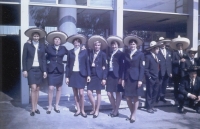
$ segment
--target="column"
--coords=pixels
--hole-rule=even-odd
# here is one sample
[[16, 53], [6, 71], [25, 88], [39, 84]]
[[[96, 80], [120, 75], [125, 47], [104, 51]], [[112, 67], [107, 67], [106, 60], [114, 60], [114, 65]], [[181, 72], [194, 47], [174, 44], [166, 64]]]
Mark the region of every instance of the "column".
[[187, 22], [187, 36], [190, 40], [190, 45], [191, 43], [190, 47], [198, 48], [198, 7], [199, 3], [198, 0], [187, 0], [188, 4], [188, 12], [189, 16]]
[[[20, 32], [21, 44], [21, 63], [22, 61], [22, 53], [24, 44], [27, 40], [28, 39], [24, 34], [24, 33], [29, 27], [29, 0], [21, 0], [21, 28]], [[29, 104], [29, 88], [28, 84], [27, 79], [22, 76], [22, 71], [21, 73], [21, 104], [26, 105], [24, 104]], [[22, 62], [21, 64], [21, 71], [22, 69]]]
[[[77, 9], [75, 8], [59, 8], [59, 23], [58, 28], [59, 30], [64, 32], [69, 36], [74, 35], [72, 34], [77, 34], [76, 26], [77, 14]], [[73, 95], [73, 93], [72, 88], [68, 87], [65, 82], [65, 77], [64, 75], [62, 90], [62, 95], [69, 95], [67, 96]], [[69, 4], [76, 5], [76, 1], [74, 0], [61, 0], [60, 3], [61, 4]], [[70, 43], [68, 43], [68, 42], [63, 45], [69, 50], [73, 49], [74, 46]], [[67, 60], [67, 59], [66, 55], [63, 60]]]
[[112, 18], [111, 16], [111, 19], [113, 19], [111, 24], [113, 24], [112, 27], [113, 27], [112, 30], [113, 35], [115, 35], [119, 36], [123, 38], [123, 7], [124, 3], [123, 2], [125, 1], [121, 0], [115, 0], [114, 3], [114, 8], [113, 15], [110, 15], [114, 17]]

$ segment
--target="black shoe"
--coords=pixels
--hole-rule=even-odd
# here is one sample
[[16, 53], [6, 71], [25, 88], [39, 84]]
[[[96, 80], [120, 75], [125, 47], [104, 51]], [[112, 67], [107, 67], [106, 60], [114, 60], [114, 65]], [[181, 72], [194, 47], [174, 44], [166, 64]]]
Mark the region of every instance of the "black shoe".
[[52, 114], [50, 113], [52, 112], [47, 110], [46, 113], [48, 114]]
[[165, 103], [167, 103], [167, 100], [165, 98], [163, 98], [161, 99], [159, 100]]
[[157, 112], [157, 109], [156, 108], [152, 108], [153, 112]]
[[35, 111], [35, 113], [40, 114], [40, 112], [37, 108]]
[[81, 113], [81, 116], [85, 118], [87, 118], [87, 114], [85, 113], [86, 114]]
[[31, 112], [30, 115], [30, 116], [34, 116], [35, 114], [35, 112]]
[[108, 116], [112, 116], [113, 114], [114, 113], [109, 113]]
[[112, 113], [111, 117], [118, 117], [119, 115], [119, 113], [115, 114], [117, 115], [113, 114]]
[[184, 113], [184, 108], [183, 107], [179, 107], [178, 110], [179, 113]]
[[97, 118], [99, 114], [97, 115], [96, 116], [94, 113], [93, 118]]
[[135, 121], [136, 120], [130, 119], [130, 123], [134, 123]]
[[57, 110], [54, 106], [54, 110], [56, 113], [60, 113], [60, 110]]
[[155, 112], [151, 109], [148, 109], [147, 112], [153, 114]]
[[75, 116], [79, 116], [81, 113], [79, 111], [78, 115], [76, 112], [74, 115]]

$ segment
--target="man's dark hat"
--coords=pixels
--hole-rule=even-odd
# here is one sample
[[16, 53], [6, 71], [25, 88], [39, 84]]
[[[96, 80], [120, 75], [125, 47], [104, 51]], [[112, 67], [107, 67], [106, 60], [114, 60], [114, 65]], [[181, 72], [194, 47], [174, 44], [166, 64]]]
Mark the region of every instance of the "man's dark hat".
[[193, 65], [191, 66], [187, 69], [184, 69], [184, 71], [191, 72], [195, 72], [200, 70], [200, 66]]

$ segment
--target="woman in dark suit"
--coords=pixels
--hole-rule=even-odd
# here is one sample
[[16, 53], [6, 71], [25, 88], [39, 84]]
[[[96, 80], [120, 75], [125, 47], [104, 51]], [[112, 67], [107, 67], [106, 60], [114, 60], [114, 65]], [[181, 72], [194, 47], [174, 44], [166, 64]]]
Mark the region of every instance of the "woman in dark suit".
[[69, 84], [69, 87], [72, 87], [74, 94], [75, 103], [77, 108], [77, 112], [73, 115], [76, 116], [81, 115], [86, 118], [87, 116], [87, 115], [84, 110], [84, 87], [85, 87], [87, 82], [85, 81], [90, 81], [90, 70], [89, 65], [88, 54], [86, 49], [82, 49], [82, 44], [85, 44], [87, 39], [84, 35], [78, 34], [74, 35], [73, 35], [68, 38], [67, 41], [68, 42], [72, 43], [74, 45], [74, 49], [70, 50], [69, 53], [67, 60], [66, 79], [66, 83]]
[[[124, 67], [124, 56], [123, 51], [122, 53], [119, 49], [120, 46], [122, 49], [123, 45], [124, 47], [122, 38], [121, 38], [117, 36], [109, 36], [107, 39], [108, 44], [111, 50], [110, 54], [108, 54], [108, 64], [109, 64], [107, 80], [106, 88], [107, 94], [113, 109], [111, 113], [110, 114], [111, 117], [116, 117], [119, 115], [118, 110], [120, 105], [121, 99], [122, 98], [120, 92], [122, 92], [124, 91], [122, 85], [121, 86], [122, 79], [122, 75]], [[113, 94], [113, 93], [114, 91], [116, 94], [116, 101]]]
[[[102, 51], [100, 51], [107, 48], [107, 42], [103, 37], [96, 35], [95, 35], [91, 37], [90, 38], [88, 41], [88, 47], [93, 50], [89, 51], [89, 62], [91, 74], [91, 80], [88, 84], [87, 86], [88, 96], [90, 101], [92, 105], [93, 110], [89, 113], [89, 115], [93, 115], [93, 118], [97, 118], [99, 113], [99, 109], [101, 100], [101, 90], [105, 87], [102, 87], [106, 84], [107, 72], [107, 66], [108, 64], [106, 54]], [[95, 100], [93, 96], [93, 90], [96, 90], [97, 98], [97, 103], [95, 107]]]
[[40, 112], [37, 108], [37, 105], [39, 93], [39, 87], [42, 82], [43, 78], [45, 78], [47, 77], [46, 70], [46, 65], [45, 48], [45, 44], [40, 42], [39, 39], [44, 37], [46, 36], [46, 32], [44, 30], [37, 28], [31, 28], [25, 31], [25, 35], [31, 39], [31, 43], [25, 43], [23, 49], [22, 62], [23, 72], [23, 76], [28, 78], [28, 84], [31, 88], [31, 99], [32, 109], [30, 115], [34, 117], [35, 113], [40, 114]]
[[64, 68], [63, 61], [63, 56], [68, 54], [67, 48], [66, 50], [65, 46], [61, 46], [61, 44], [65, 43], [67, 38], [67, 35], [63, 32], [57, 31], [53, 31], [48, 34], [46, 39], [49, 44], [46, 49], [47, 57], [49, 61], [48, 66], [48, 76], [49, 94], [49, 105], [48, 109], [46, 113], [50, 115], [52, 107], [53, 93], [54, 88], [55, 86], [57, 90], [56, 95], [56, 103], [54, 109], [55, 112], [60, 113], [59, 107], [58, 107], [60, 99], [61, 93], [61, 88], [63, 81]]
[[[128, 106], [130, 110], [131, 114], [129, 119], [131, 123], [135, 122], [136, 118], [136, 113], [139, 103], [139, 96], [141, 96], [142, 92], [142, 84], [144, 73], [145, 64], [144, 60], [144, 55], [141, 51], [137, 50], [137, 47], [142, 44], [142, 40], [139, 37], [131, 35], [128, 35], [128, 36], [124, 38], [124, 44], [128, 46], [129, 46], [129, 51], [125, 53], [124, 64], [124, 71], [123, 82], [125, 82], [124, 86], [125, 94]], [[133, 105], [132, 101], [133, 99], [134, 103]]]

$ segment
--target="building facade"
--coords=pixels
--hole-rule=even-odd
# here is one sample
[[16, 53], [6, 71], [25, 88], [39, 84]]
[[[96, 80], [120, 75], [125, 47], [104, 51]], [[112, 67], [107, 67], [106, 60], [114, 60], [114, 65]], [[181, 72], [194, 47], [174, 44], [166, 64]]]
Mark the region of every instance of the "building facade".
[[[7, 59], [4, 55], [8, 54], [2, 50], [6, 48], [4, 47], [10, 45], [14, 47], [12, 43], [16, 44], [14, 50], [18, 52], [16, 60], [20, 60], [15, 65], [19, 78], [15, 77], [16, 81], [13, 82], [20, 88], [21, 99], [21, 103], [25, 104], [29, 103], [29, 88], [26, 79], [21, 76], [21, 56], [24, 43], [29, 39], [23, 34], [28, 28], [37, 26], [42, 28], [49, 32], [55, 30], [65, 31], [69, 36], [73, 34], [80, 33], [89, 37], [95, 34], [101, 35], [106, 38], [110, 35], [116, 35], [123, 37], [129, 34], [136, 34], [144, 39], [144, 44], [141, 49], [146, 48], [151, 40], [157, 40], [161, 36], [168, 38], [174, 38], [179, 35], [184, 36], [189, 38], [191, 42], [191, 47], [198, 47], [199, 38], [198, 37], [200, 31], [199, 22], [199, 0], [0, 0], [0, 40], [1, 62]], [[66, 86], [63, 86], [63, 95], [72, 95], [71, 89]], [[4, 61], [1, 65], [1, 74], [5, 74]], [[69, 42], [64, 44], [68, 49], [72, 49], [73, 47]], [[0, 79], [0, 82], [4, 82], [10, 75]], [[8, 41], [13, 42], [5, 44]], [[6, 62], [12, 64], [14, 63]], [[8, 48], [9, 52], [10, 48]]]

